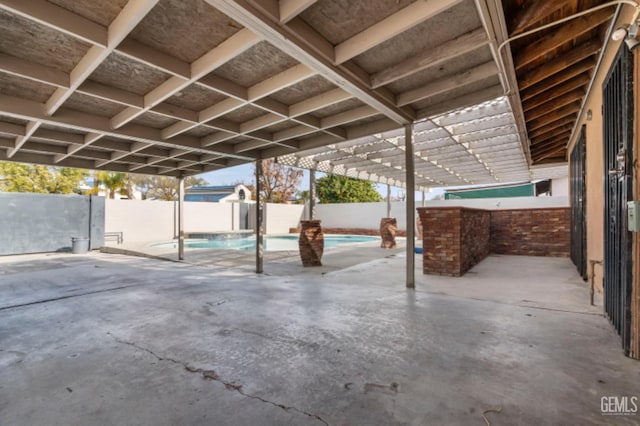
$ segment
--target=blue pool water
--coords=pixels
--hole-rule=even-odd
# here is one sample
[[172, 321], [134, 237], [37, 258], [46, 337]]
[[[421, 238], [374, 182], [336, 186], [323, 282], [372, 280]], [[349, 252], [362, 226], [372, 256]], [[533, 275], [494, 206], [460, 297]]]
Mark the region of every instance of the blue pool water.
[[[194, 241], [185, 240], [185, 247], [195, 249], [221, 249], [244, 250], [255, 250], [255, 237], [247, 238], [223, 239], [198, 240]], [[298, 251], [298, 235], [287, 235], [285, 236], [270, 236], [264, 237], [264, 251]], [[349, 235], [324, 235], [324, 247], [328, 248], [346, 244], [368, 242], [379, 241], [379, 237], [371, 236]], [[176, 242], [157, 244], [153, 246], [166, 246], [171, 247], [176, 245]]]

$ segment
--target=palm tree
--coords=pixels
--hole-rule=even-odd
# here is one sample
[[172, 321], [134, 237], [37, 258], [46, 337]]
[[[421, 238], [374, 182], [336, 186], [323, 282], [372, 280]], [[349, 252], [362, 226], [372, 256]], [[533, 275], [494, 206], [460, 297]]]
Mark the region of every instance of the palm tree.
[[118, 190], [121, 194], [123, 189], [127, 186], [127, 177], [126, 173], [118, 172], [100, 172], [100, 181], [105, 187], [108, 191], [110, 200], [115, 198], [115, 194]]

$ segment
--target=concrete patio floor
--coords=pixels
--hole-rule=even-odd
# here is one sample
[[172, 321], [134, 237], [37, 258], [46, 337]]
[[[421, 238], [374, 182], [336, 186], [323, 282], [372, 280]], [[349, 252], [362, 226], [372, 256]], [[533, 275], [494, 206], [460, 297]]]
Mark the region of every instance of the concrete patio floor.
[[327, 256], [324, 268], [301, 270], [294, 258], [264, 265], [267, 274], [258, 276], [245, 269], [198, 265], [99, 253], [83, 255], [53, 254], [0, 257], [0, 424], [5, 425], [375, 425], [486, 424], [481, 415], [487, 409], [500, 409], [485, 415], [492, 425], [575, 424], [637, 424], [640, 418], [601, 416], [601, 396], [640, 395], [640, 364], [623, 356], [618, 338], [598, 308], [588, 306], [588, 289], [568, 259], [490, 256], [461, 279], [421, 275], [418, 255], [416, 292], [404, 290], [404, 254], [400, 251], [350, 259], [352, 267], [338, 267], [330, 258], [348, 259], [348, 252]]

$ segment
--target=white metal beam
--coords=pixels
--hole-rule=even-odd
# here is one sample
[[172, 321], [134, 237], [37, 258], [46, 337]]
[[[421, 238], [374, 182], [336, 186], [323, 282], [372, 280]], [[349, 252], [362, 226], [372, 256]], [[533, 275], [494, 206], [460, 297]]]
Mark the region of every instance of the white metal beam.
[[454, 75], [440, 79], [419, 88], [402, 93], [397, 96], [397, 102], [398, 106], [403, 106], [447, 92], [460, 87], [484, 80], [492, 76], [497, 75], [498, 71], [497, 67], [493, 61], [491, 61]]
[[[411, 110], [399, 108], [393, 104], [393, 101], [372, 90], [365, 84], [357, 80], [347, 71], [336, 67], [333, 61], [334, 57], [328, 58], [318, 51], [327, 51], [321, 46], [310, 47], [313, 40], [303, 38], [287, 26], [281, 26], [279, 22], [273, 22], [269, 16], [246, 0], [205, 0], [210, 4], [236, 21], [262, 36], [273, 45], [324, 77], [332, 83], [341, 88], [400, 124], [412, 122], [415, 114]], [[325, 47], [328, 42], [324, 40]]]
[[95, 45], [91, 47], [87, 53], [79, 62], [70, 73], [70, 83], [68, 88], [58, 88], [45, 104], [45, 112], [50, 115], [54, 113], [74, 92], [104, 60], [110, 54], [114, 51], [117, 46], [156, 4], [159, 0], [129, 0], [118, 15], [111, 23], [108, 28], [107, 39], [107, 46], [103, 47]]
[[111, 123], [112, 127], [118, 128], [129, 122], [179, 91], [192, 84], [199, 79], [253, 46], [260, 41], [260, 37], [244, 28], [193, 62], [190, 67], [190, 74], [189, 78], [174, 75], [144, 96], [144, 108], [127, 108], [112, 118]]
[[335, 48], [335, 63], [340, 64], [382, 43], [407, 30], [444, 11], [454, 6], [463, 0], [431, 0], [429, 1], [417, 1], [370, 27], [339, 44]]
[[285, 24], [297, 16], [301, 13], [306, 9], [314, 4], [318, 0], [279, 0], [279, 16], [281, 24]]
[[437, 66], [445, 62], [486, 46], [489, 42], [487, 35], [483, 28], [479, 28], [435, 47], [424, 51], [399, 63], [384, 69], [376, 73], [371, 76], [371, 84], [373, 88], [377, 88], [386, 85], [420, 71]]

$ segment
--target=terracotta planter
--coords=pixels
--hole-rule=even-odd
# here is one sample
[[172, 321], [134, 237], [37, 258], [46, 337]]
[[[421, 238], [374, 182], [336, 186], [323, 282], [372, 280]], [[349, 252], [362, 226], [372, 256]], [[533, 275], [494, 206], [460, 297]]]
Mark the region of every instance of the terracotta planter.
[[397, 222], [396, 218], [382, 218], [380, 224], [381, 248], [391, 249], [396, 247], [395, 236], [397, 229]]
[[321, 259], [323, 254], [324, 244], [323, 232], [320, 224], [320, 220], [303, 220], [301, 223], [301, 229], [299, 239], [299, 249], [302, 262], [304, 267], [317, 266], [322, 266]]

